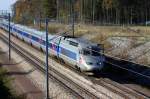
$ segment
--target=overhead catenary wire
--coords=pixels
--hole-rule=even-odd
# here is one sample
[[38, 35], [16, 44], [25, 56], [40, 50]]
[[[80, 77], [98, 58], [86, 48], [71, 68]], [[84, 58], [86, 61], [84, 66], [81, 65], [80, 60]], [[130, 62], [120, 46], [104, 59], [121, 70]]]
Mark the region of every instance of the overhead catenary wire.
[[[114, 65], [114, 66], [122, 69], [133, 73], [147, 78], [150, 79], [150, 77], [145, 75], [132, 70], [125, 68], [124, 68], [120, 66], [115, 64], [108, 61], [105, 61], [108, 63]], [[105, 53], [96, 51], [89, 48], [84, 48], [87, 49], [100, 54], [102, 55], [106, 55], [105, 56], [113, 58], [119, 60], [127, 61], [133, 63], [132, 61], [127, 60], [117, 57], [112, 56]], [[64, 32], [60, 33], [62, 32], [58, 33], [59, 34], [66, 34], [66, 32]], [[57, 37], [52, 39], [55, 39], [61, 35], [57, 35], [59, 36], [55, 36]], [[64, 43], [64, 45], [65, 45], [65, 44]], [[139, 65], [140, 65], [140, 64], [139, 63]]]
[[[110, 62], [111, 61], [104, 61], [114, 66], [122, 69], [130, 72], [136, 74], [147, 78], [150, 79], [150, 76], [147, 76], [143, 74], [137, 72], [126, 68], [124, 68], [120, 66]], [[102, 55], [106, 55], [105, 56], [113, 58], [119, 60], [127, 61], [133, 63], [132, 61], [127, 60], [117, 57], [109, 55], [103, 52], [99, 52], [91, 49], [89, 48], [84, 48], [94, 52], [98, 53]], [[57, 36], [56, 36], [53, 38], [49, 40], [49, 41], [53, 42], [52, 41], [57, 38], [61, 35], [64, 34], [68, 33], [67, 32], [66, 30], [66, 32], [58, 33], [56, 33], [60, 35]], [[68, 45], [66, 44], [62, 43], [64, 44], [62, 45]], [[60, 37], [60, 39], [61, 39], [61, 38]], [[137, 63], [136, 62], [136, 64], [137, 64]], [[139, 65], [140, 65], [140, 64], [139, 63]]]
[[[67, 32], [71, 31], [71, 29], [66, 31], [56, 33], [56, 35], [59, 35], [54, 37], [54, 38], [48, 40], [50, 41], [55, 39], [59, 37], [59, 36], [63, 36], [66, 35]], [[128, 61], [133, 63], [133, 62], [128, 60], [117, 57], [104, 53], [102, 54], [104, 54], [109, 57], [110, 57], [120, 60]], [[14, 23], [13, 25], [15, 25]], [[45, 35], [44, 33], [43, 35]], [[29, 32], [29, 31], [28, 30], [28, 32]]]

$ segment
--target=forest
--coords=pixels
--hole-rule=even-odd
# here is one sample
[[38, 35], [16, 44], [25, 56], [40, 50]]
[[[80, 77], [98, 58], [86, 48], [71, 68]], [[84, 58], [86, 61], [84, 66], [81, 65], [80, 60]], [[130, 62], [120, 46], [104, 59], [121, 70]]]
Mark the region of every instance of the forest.
[[36, 20], [37, 21], [38, 19], [38, 21], [44, 18], [49, 18], [58, 22], [69, 24], [70, 23], [74, 20], [76, 23], [80, 23], [104, 25], [122, 25], [120, 24], [129, 25], [147, 25], [150, 21], [150, 0], [19, 0], [13, 5], [13, 9], [14, 17], [15, 21], [21, 23], [30, 23]]

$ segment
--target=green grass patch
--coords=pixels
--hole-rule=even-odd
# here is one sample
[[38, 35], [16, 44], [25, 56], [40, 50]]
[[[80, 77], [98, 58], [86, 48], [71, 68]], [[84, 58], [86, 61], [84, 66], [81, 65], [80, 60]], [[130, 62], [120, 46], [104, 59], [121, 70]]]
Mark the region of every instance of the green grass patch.
[[13, 79], [7, 76], [7, 70], [1, 67], [0, 68], [0, 99], [26, 99], [22, 96], [17, 96], [17, 95], [14, 90], [13, 90], [11, 86], [11, 82]]

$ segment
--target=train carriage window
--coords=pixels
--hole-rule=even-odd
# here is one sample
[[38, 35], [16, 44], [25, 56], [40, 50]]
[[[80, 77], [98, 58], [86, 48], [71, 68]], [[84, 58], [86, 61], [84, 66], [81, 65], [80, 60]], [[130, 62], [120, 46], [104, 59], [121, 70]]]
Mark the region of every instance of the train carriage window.
[[52, 44], [50, 42], [49, 44], [49, 48], [52, 48]]
[[73, 46], [78, 47], [78, 43], [71, 41], [69, 41], [69, 44]]
[[42, 43], [45, 47], [46, 44], [46, 41], [44, 40], [43, 39]]

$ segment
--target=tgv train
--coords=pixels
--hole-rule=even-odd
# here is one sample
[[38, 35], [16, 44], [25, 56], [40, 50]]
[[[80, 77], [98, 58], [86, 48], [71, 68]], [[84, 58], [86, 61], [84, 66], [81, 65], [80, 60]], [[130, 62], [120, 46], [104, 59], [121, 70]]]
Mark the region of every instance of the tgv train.
[[[89, 72], [90, 71], [101, 70], [104, 66], [105, 57], [100, 53], [98, 52], [102, 52], [103, 48], [98, 44], [92, 43], [86, 40], [79, 38], [75, 38], [67, 36], [53, 35], [49, 35], [48, 37], [49, 41], [48, 46], [49, 50], [49, 54], [52, 56], [55, 56], [62, 60], [66, 63], [68, 63], [77, 68], [78, 70], [83, 71]], [[46, 41], [46, 39], [45, 32], [40, 31], [24, 26], [17, 24], [11, 23], [10, 25], [11, 33], [15, 36], [36, 47], [41, 49], [41, 50], [45, 51]], [[0, 27], [5, 30], [8, 31], [9, 27], [8, 22], [4, 20], [0, 22]]]

